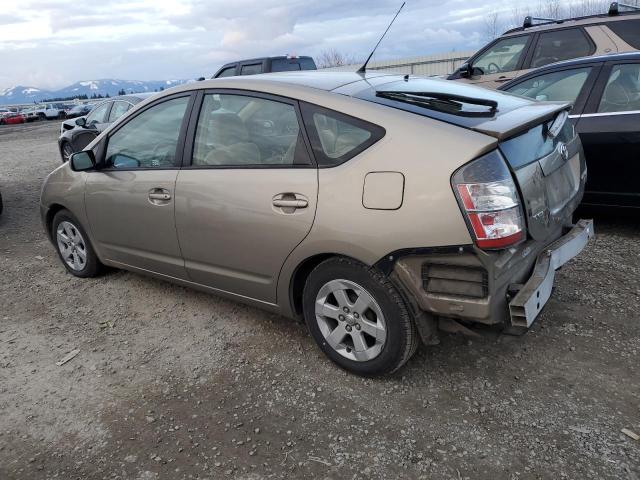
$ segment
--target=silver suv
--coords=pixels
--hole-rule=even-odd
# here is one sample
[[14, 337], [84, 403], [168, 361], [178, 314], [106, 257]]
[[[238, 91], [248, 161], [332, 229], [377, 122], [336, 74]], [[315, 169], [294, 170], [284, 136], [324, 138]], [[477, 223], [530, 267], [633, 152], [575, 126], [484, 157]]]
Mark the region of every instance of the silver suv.
[[376, 74], [298, 72], [217, 79], [173, 88], [136, 106], [46, 178], [41, 197], [42, 221], [66, 269], [73, 275], [86, 278], [98, 274], [102, 265], [126, 269], [225, 296], [294, 318], [303, 318], [321, 349], [340, 366], [366, 376], [394, 372], [410, 358], [419, 342], [436, 343], [440, 320], [526, 331], [550, 297], [556, 269], [580, 252], [593, 232], [591, 221], [570, 222], [583, 193], [586, 172], [581, 143], [567, 119], [568, 103], [545, 103], [443, 80]]

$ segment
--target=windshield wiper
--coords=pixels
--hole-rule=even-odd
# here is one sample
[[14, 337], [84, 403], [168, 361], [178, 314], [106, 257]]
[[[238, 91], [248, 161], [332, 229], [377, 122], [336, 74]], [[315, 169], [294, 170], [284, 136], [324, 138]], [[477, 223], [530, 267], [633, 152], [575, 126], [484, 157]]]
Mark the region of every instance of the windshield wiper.
[[[375, 96], [417, 105], [425, 108], [429, 108], [451, 114], [460, 116], [473, 117], [492, 117], [497, 111], [498, 103], [493, 100], [469, 97], [445, 93], [433, 92], [382, 91], [378, 91]], [[468, 110], [466, 106], [470, 106], [487, 107], [482, 110]]]

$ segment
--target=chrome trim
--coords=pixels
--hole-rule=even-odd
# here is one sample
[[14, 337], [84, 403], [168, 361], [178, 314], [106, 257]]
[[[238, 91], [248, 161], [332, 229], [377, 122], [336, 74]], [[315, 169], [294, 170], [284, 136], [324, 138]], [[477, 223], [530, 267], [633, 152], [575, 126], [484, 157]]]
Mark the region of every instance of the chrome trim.
[[569, 115], [569, 118], [578, 118], [593, 117], [610, 116], [627, 115], [640, 114], [640, 110], [633, 110], [631, 111], [611, 112], [607, 112], [591, 113], [579, 115]]

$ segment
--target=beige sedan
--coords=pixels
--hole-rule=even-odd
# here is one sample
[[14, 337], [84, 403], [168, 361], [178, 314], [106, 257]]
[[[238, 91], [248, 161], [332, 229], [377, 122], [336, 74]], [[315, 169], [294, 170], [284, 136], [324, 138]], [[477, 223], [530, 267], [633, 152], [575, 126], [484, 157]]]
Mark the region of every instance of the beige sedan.
[[594, 230], [588, 220], [571, 226], [572, 214], [582, 196], [586, 174], [580, 141], [566, 118], [567, 104], [543, 103], [448, 81], [395, 75], [343, 73], [292, 72], [198, 82], [171, 89], [138, 105], [46, 178], [41, 197], [42, 220], [67, 272], [80, 277], [96, 276], [104, 265], [129, 270], [222, 295], [304, 321], [321, 349], [339, 366], [366, 376], [394, 372], [410, 358], [419, 342], [437, 343], [439, 325], [458, 322], [468, 327], [479, 324], [510, 331], [526, 331], [550, 296], [555, 270], [582, 249]]

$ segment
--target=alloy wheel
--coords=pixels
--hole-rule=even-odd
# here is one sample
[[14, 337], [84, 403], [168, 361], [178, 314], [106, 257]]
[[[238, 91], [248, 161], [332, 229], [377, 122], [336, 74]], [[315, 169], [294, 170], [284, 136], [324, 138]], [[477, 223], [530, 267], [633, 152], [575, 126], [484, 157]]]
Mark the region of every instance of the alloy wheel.
[[337, 279], [328, 282], [320, 288], [316, 297], [315, 308], [315, 315], [318, 326], [326, 342], [338, 353], [348, 359], [360, 362], [372, 360], [380, 354], [385, 344], [387, 336], [385, 318], [381, 309], [371, 294], [361, 286], [354, 282], [342, 279]]
[[57, 245], [64, 262], [74, 271], [81, 271], [85, 268], [87, 260], [87, 247], [84, 239], [77, 227], [70, 222], [65, 220], [58, 225], [56, 232]]

